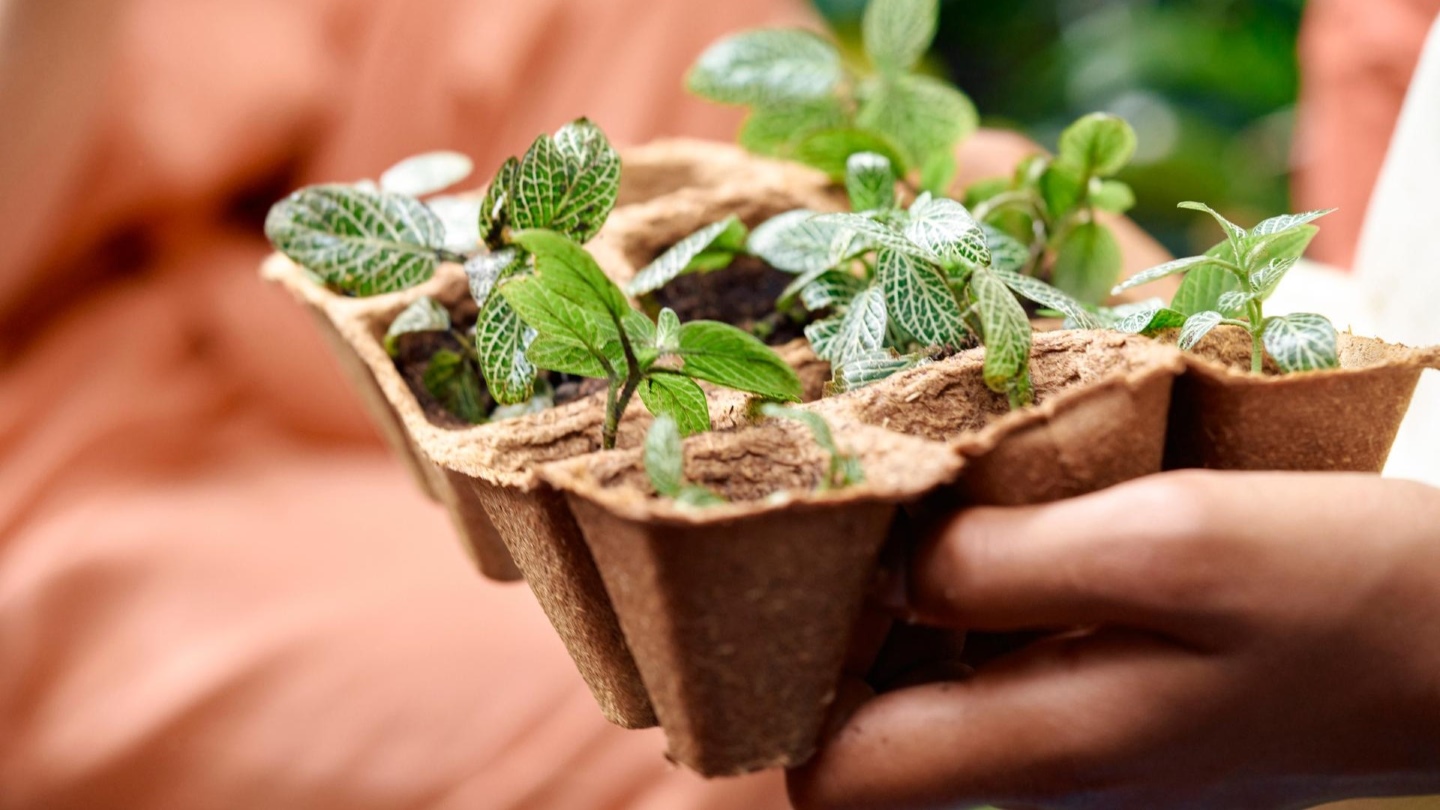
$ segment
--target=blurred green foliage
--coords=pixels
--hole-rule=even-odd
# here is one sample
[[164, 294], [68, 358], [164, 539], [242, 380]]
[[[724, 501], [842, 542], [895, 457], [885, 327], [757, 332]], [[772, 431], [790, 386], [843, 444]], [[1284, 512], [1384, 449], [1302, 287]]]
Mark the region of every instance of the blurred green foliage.
[[[1129, 119], [1139, 133], [1140, 147], [1135, 162], [1120, 176], [1137, 190], [1138, 204], [1130, 215], [1180, 256], [1205, 248], [1214, 238], [1207, 224], [1174, 207], [1181, 200], [1206, 200], [1243, 222], [1289, 210], [1289, 158], [1298, 76], [1295, 44], [1304, 0], [942, 0], [942, 20], [933, 60], [936, 71], [947, 74], [974, 99], [988, 125], [1019, 129], [1052, 150], [1060, 131], [1070, 121], [1089, 111], [1109, 111]], [[813, 0], [845, 39], [853, 36], [866, 0]]]

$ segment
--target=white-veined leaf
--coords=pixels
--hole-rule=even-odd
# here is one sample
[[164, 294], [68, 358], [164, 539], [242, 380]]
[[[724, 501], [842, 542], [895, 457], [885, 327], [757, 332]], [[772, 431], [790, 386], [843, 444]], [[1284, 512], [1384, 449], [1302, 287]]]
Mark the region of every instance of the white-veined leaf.
[[1289, 229], [1266, 235], [1251, 235], [1247, 238], [1242, 267], [1251, 273], [1259, 273], [1276, 260], [1298, 260], [1303, 254], [1319, 231], [1318, 226], [1301, 224]]
[[1311, 313], [1297, 313], [1285, 316], [1266, 319], [1262, 335], [1262, 341], [1267, 352], [1274, 360], [1281, 371], [1287, 373], [1335, 368], [1339, 366], [1337, 333], [1330, 321], [1323, 316]]
[[1224, 320], [1224, 315], [1220, 312], [1211, 310], [1197, 313], [1188, 317], [1181, 330], [1178, 341], [1179, 348], [1183, 350], [1190, 350]]
[[910, 208], [903, 232], [906, 239], [926, 249], [947, 266], [961, 264], [972, 266], [985, 266], [992, 262], [985, 232], [960, 202], [946, 198], [923, 195]]
[[464, 268], [472, 297], [478, 305], [483, 305], [487, 302], [497, 283], [517, 271], [523, 266], [520, 260], [524, 254], [513, 248], [505, 248], [498, 251], [478, 254], [465, 262]]
[[444, 190], [469, 177], [473, 171], [473, 163], [469, 157], [454, 151], [435, 151], [404, 159], [383, 173], [379, 182], [380, 189], [387, 192], [420, 197]]
[[856, 211], [887, 210], [895, 207], [895, 186], [898, 179], [890, 160], [882, 155], [870, 152], [862, 152], [850, 156], [847, 163], [846, 186], [852, 209]]
[[1150, 268], [1135, 274], [1112, 288], [1111, 293], [1117, 295], [1129, 289], [1143, 285], [1174, 274], [1188, 272], [1203, 265], [1215, 265], [1215, 257], [1207, 256], [1193, 256], [1174, 260]]
[[1274, 259], [1261, 269], [1252, 277], [1251, 282], [1260, 300], [1266, 300], [1271, 296], [1284, 276], [1299, 262], [1298, 258], [1289, 258], [1287, 259]]
[[678, 242], [640, 271], [627, 285], [626, 292], [635, 297], [655, 291], [686, 272], [695, 269], [694, 261], [703, 254], [723, 242], [738, 250], [745, 240], [745, 227], [738, 217], [731, 215], [725, 219], [706, 226]]
[[963, 319], [960, 305], [947, 282], [944, 272], [938, 266], [889, 250], [882, 250], [877, 259], [876, 282], [884, 291], [886, 311], [890, 317], [921, 343], [930, 346], [959, 345], [969, 333]]
[[865, 283], [857, 277], [849, 273], [841, 271], [828, 271], [818, 275], [803, 286], [799, 292], [801, 300], [807, 311], [816, 312], [830, 308], [838, 308], [848, 305], [859, 292], [865, 288]]
[[497, 422], [537, 414], [554, 407], [554, 389], [542, 378], [537, 378], [531, 398], [523, 403], [497, 406], [490, 414], [490, 421]]
[[514, 171], [505, 213], [512, 227], [521, 230], [546, 229], [562, 233], [578, 242], [588, 241], [602, 226], [618, 196], [620, 160], [600, 130], [588, 121], [582, 119], [563, 128], [552, 137], [542, 135], [536, 139]]
[[842, 393], [859, 389], [924, 363], [926, 359], [923, 355], [915, 354], [898, 356], [886, 349], [878, 349], [853, 356], [835, 366], [832, 382], [827, 387], [834, 393]]
[[421, 296], [399, 313], [392, 322], [383, 340], [383, 346], [390, 355], [394, 356], [397, 352], [399, 339], [402, 335], [426, 332], [442, 332], [449, 331], [451, 327], [451, 320], [448, 310], [442, 305], [428, 296]]
[[1220, 225], [1236, 256], [1242, 255], [1243, 244], [1248, 234], [1245, 229], [1235, 224], [1207, 205], [1197, 202], [1188, 201], [1179, 203], [1177, 207], [1184, 209], [1200, 211], [1207, 213]]
[[503, 296], [492, 296], [486, 305], [481, 308], [476, 325], [475, 337], [481, 372], [494, 400], [503, 405], [521, 404], [532, 397], [537, 370], [526, 356], [526, 351], [536, 336], [535, 330], [527, 326]]
[[1339, 210], [1336, 208], [1330, 208], [1299, 213], [1282, 215], [1263, 220], [1248, 232], [1253, 236], [1259, 236], [1279, 233], [1311, 222]]
[[1256, 293], [1239, 290], [1230, 290], [1221, 294], [1218, 300], [1218, 307], [1221, 312], [1234, 312], [1245, 308], [1256, 297]]
[[708, 401], [703, 390], [692, 380], [682, 374], [663, 371], [657, 371], [643, 379], [636, 391], [646, 407], [657, 418], [667, 416], [675, 421], [681, 433], [686, 436], [705, 432], [711, 429]]
[[264, 226], [268, 238], [276, 248], [338, 290], [360, 296], [392, 292], [410, 287], [429, 279], [438, 263], [437, 251], [444, 246], [445, 235], [443, 223], [419, 201], [405, 195], [366, 192], [347, 185], [326, 185], [304, 188], [271, 207]]
[[828, 318], [814, 321], [804, 327], [804, 334], [812, 349], [818, 357], [833, 363], [837, 347], [836, 341], [839, 336], [844, 319], [844, 314], [839, 314]]
[[[839, 317], [833, 334], [819, 334], [820, 342], [811, 337], [811, 329], [807, 326], [806, 333], [818, 355], [832, 363], [840, 363], [852, 357], [879, 349], [884, 343], [888, 318], [884, 293], [881, 286], [873, 285], [854, 297], [844, 313]], [[826, 323], [837, 320], [833, 318], [817, 323]]]
[[657, 319], [654, 340], [656, 349], [662, 353], [670, 353], [676, 351], [679, 347], [679, 343], [681, 323], [676, 312], [667, 307], [661, 310]]
[[1164, 305], [1163, 301], [1157, 298], [1142, 302], [1119, 306], [1109, 310], [1112, 329], [1130, 334], [1149, 334], [1157, 331], [1184, 326], [1186, 316]]
[[514, 178], [519, 166], [519, 159], [512, 157], [504, 162], [491, 182], [481, 203], [477, 225], [481, 240], [494, 251], [504, 248], [503, 231], [509, 224], [506, 212], [510, 206], [509, 197]]
[[868, 54], [877, 67], [891, 71], [905, 71], [915, 66], [925, 54], [934, 40], [938, 21], [938, 0], [870, 0], [862, 21], [863, 43]]
[[1101, 328], [1100, 319], [1077, 300], [1059, 289], [1035, 278], [1009, 271], [992, 268], [991, 272], [1016, 294], [1044, 307], [1060, 312], [1066, 316], [1068, 328], [1091, 329]]
[[977, 305], [982, 326], [982, 338], [986, 348], [983, 373], [986, 384], [993, 391], [1014, 395], [1028, 381], [1028, 364], [1032, 339], [1032, 329], [1024, 310], [1006, 285], [988, 268], [978, 267], [972, 275], [969, 287]]
[[940, 262], [940, 257], [927, 246], [916, 243], [895, 227], [865, 214], [849, 213], [836, 213], [817, 216], [813, 221], [822, 225], [855, 232], [879, 248], [887, 248], [917, 258], [936, 263]]
[[775, 269], [792, 273], [822, 272], [835, 266], [831, 253], [832, 245], [841, 234], [848, 230], [844, 225], [826, 222], [816, 212], [806, 209], [798, 209], [775, 216], [757, 227], [749, 236], [747, 249]]
[[810, 101], [829, 95], [844, 76], [840, 56], [833, 45], [810, 32], [797, 29], [763, 29], [739, 34], [720, 40], [704, 52], [688, 74], [686, 82], [690, 92], [720, 103], [761, 106]]

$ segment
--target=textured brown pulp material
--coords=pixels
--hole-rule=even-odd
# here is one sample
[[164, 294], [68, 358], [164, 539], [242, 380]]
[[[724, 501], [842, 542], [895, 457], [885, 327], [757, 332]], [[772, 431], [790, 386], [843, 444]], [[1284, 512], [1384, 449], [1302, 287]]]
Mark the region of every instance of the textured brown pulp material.
[[1197, 467], [1238, 470], [1329, 471], [1381, 472], [1424, 368], [1440, 368], [1440, 348], [1417, 349], [1347, 334], [1339, 335], [1340, 369], [1279, 375], [1267, 357], [1267, 374], [1250, 374], [1251, 338], [1243, 328], [1224, 326], [1209, 334], [1187, 358], [1187, 371], [1177, 383], [1166, 458], [1166, 469]]
[[945, 509], [972, 502], [1036, 502], [1089, 491], [1160, 470], [1171, 383], [1184, 364], [1176, 349], [1120, 333], [1056, 332], [1037, 335], [1032, 360], [1038, 405], [1017, 412], [983, 383], [983, 348], [896, 375], [870, 387], [804, 406], [827, 417], [843, 450], [861, 456], [866, 476], [862, 486], [815, 493], [826, 460], [806, 431], [788, 423], [771, 423], [693, 437], [685, 443], [687, 477], [726, 495], [732, 504], [692, 510], [654, 496], [636, 451], [600, 453], [545, 467], [544, 475], [567, 494], [600, 570], [676, 760], [709, 777], [802, 763], [811, 755], [839, 679], [842, 659], [897, 509], [925, 501]]

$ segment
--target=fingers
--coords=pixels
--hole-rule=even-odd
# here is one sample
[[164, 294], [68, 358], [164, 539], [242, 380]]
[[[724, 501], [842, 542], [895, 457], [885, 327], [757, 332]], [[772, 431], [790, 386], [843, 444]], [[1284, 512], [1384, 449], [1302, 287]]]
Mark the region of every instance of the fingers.
[[997, 664], [968, 682], [926, 685], [881, 696], [862, 706], [813, 761], [789, 776], [791, 798], [798, 810], [865, 810], [869, 808], [931, 808], [995, 804], [1021, 806], [1067, 796], [1099, 792], [1126, 778], [1125, 768], [1144, 769], [1143, 754], [1158, 745], [1159, 729], [1176, 734], [1175, 715], [1193, 715], [1205, 659], [1143, 635], [1108, 633], [1102, 636], [1040, 644]]

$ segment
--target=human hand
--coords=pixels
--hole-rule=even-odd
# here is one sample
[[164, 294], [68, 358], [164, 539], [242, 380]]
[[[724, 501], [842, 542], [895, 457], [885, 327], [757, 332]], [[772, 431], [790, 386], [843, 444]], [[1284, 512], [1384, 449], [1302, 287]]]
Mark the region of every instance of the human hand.
[[963, 513], [920, 549], [911, 567], [908, 602], [925, 623], [998, 631], [1075, 627], [984, 666], [968, 681], [932, 684], [884, 694], [863, 705], [807, 766], [790, 775], [790, 795], [798, 808], [939, 808], [991, 803], [1007, 807], [1174, 810], [1302, 807], [1349, 796], [1415, 794], [1440, 790], [1440, 489], [1363, 475], [1187, 472], [1152, 477], [1059, 504], [1015, 509], [976, 508]]

